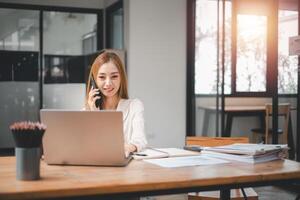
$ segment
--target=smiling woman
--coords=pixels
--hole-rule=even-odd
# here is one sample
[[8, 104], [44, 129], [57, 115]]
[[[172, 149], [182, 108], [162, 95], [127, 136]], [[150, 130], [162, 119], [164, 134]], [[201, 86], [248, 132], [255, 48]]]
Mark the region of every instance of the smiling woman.
[[[142, 102], [137, 99], [128, 99], [127, 83], [127, 79], [123, 63], [122, 62], [118, 55], [110, 50], [104, 50], [95, 60], [91, 68], [89, 78], [87, 83], [86, 100], [85, 108], [92, 111], [103, 110], [115, 110], [123, 112], [123, 128], [125, 141], [124, 148], [127, 153], [143, 150], [147, 143], [145, 135], [144, 124], [144, 107]], [[95, 103], [99, 99], [101, 99], [101, 105], [97, 107]]]

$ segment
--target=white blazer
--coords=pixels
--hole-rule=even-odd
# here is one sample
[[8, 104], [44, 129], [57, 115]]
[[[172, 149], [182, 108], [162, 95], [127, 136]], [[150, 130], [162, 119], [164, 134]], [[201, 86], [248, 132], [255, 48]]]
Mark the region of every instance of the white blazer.
[[117, 109], [117, 111], [122, 111], [123, 113], [123, 127], [125, 143], [134, 145], [137, 147], [137, 151], [141, 151], [142, 150], [146, 147], [147, 143], [146, 136], [145, 137], [144, 116], [144, 107], [142, 102], [138, 99], [121, 99], [118, 104]]

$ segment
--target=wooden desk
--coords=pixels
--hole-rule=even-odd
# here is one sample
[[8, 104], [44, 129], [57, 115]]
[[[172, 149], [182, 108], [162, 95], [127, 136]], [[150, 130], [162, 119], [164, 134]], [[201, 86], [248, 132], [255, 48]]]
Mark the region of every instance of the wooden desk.
[[171, 168], [164, 168], [141, 161], [137, 161], [133, 160], [127, 167], [92, 167], [70, 166], [50, 166], [42, 162], [41, 165], [41, 175], [42, 179], [37, 181], [20, 181], [16, 180], [15, 169], [15, 157], [0, 157], [0, 199], [31, 199], [73, 197], [80, 197], [92, 195], [97, 195], [100, 197], [109, 197], [113, 199], [121, 197], [153, 195], [179, 193], [183, 193], [195, 191], [218, 190], [227, 191], [231, 188], [235, 188], [251, 186], [289, 184], [300, 181], [300, 163], [288, 160], [284, 161], [280, 160], [261, 164], [231, 163], [220, 165], [213, 165], [189, 167]]
[[[260, 127], [264, 127], [265, 121], [265, 105], [259, 105], [253, 106], [255, 105], [251, 106], [225, 106], [224, 110], [224, 114], [228, 117], [226, 117], [225, 128], [224, 132], [222, 132], [222, 137], [229, 137], [231, 136], [231, 132], [233, 120], [234, 117], [244, 117], [255, 116], [259, 117], [260, 121]], [[207, 136], [208, 130], [209, 120], [210, 116], [212, 113], [216, 113], [216, 107], [214, 106], [200, 106], [197, 108], [205, 110], [204, 111], [204, 117], [203, 126], [202, 130], [203, 136]], [[288, 145], [290, 148], [290, 159], [294, 159], [295, 157], [295, 151], [293, 135], [292, 128], [292, 119], [290, 115], [290, 118], [288, 128]], [[291, 110], [296, 110], [296, 108], [292, 107]]]

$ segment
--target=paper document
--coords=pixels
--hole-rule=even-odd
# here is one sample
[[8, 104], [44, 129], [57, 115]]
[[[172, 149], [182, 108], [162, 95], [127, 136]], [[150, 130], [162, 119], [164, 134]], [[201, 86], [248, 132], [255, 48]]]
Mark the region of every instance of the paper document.
[[197, 166], [200, 165], [209, 165], [220, 164], [229, 163], [229, 161], [224, 160], [207, 156], [208, 155], [199, 155], [197, 156], [193, 156], [179, 157], [175, 157], [156, 159], [151, 159], [143, 160], [146, 162], [161, 166], [162, 167], [172, 168], [177, 167]]
[[195, 152], [177, 148], [148, 148], [144, 150], [133, 155], [133, 158], [137, 160], [147, 159], [160, 158], [176, 157], [185, 156], [195, 156], [199, 155], [199, 152]]
[[207, 151], [212, 151], [222, 153], [234, 154], [245, 155], [253, 156], [255, 155], [259, 155], [272, 152], [276, 152], [280, 151], [284, 149], [288, 149], [287, 145], [283, 145], [261, 144], [242, 144], [236, 143], [236, 144], [221, 146], [213, 147], [209, 147], [203, 148]]
[[278, 152], [273, 152], [256, 156], [242, 155], [232, 154], [226, 153], [222, 153], [210, 151], [203, 151], [201, 152], [209, 157], [218, 158], [235, 161], [249, 163], [253, 164], [258, 163], [266, 162], [281, 159]]

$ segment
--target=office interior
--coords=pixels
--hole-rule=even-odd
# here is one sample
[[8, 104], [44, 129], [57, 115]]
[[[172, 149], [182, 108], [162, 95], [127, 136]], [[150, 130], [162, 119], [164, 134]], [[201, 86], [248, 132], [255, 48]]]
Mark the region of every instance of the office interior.
[[[51, 0], [0, 0], [0, 92], [0, 151], [4, 154], [12, 152], [14, 147], [13, 139], [9, 130], [9, 124], [21, 120], [39, 120], [39, 112], [40, 108], [61, 109], [83, 109], [87, 74], [92, 61], [100, 50], [106, 48], [119, 49], [123, 51], [129, 86], [129, 97], [142, 99], [145, 107], [146, 135], [150, 146], [159, 147], [184, 147], [186, 136], [221, 137], [224, 130], [226, 115], [222, 112], [225, 106], [236, 105], [244, 106], [285, 103], [289, 103], [295, 108], [291, 112], [293, 143], [295, 149], [294, 160], [299, 161], [299, 131], [297, 127], [299, 120], [299, 60], [298, 56], [289, 54], [289, 37], [299, 36], [299, 2], [295, 0], [255, 0], [226, 1], [202, 0], [91, 0], [86, 1], [74, 0], [55, 1]], [[251, 128], [259, 126], [259, 118], [254, 116], [246, 116], [233, 118], [230, 136], [237, 137], [244, 136], [252, 139]], [[203, 106], [215, 107], [209, 118], [205, 133], [203, 129], [205, 117]], [[278, 117], [275, 121], [278, 127], [282, 126], [282, 120]], [[232, 6], [237, 1], [238, 8]], [[278, 17], [277, 21], [269, 16]]]

